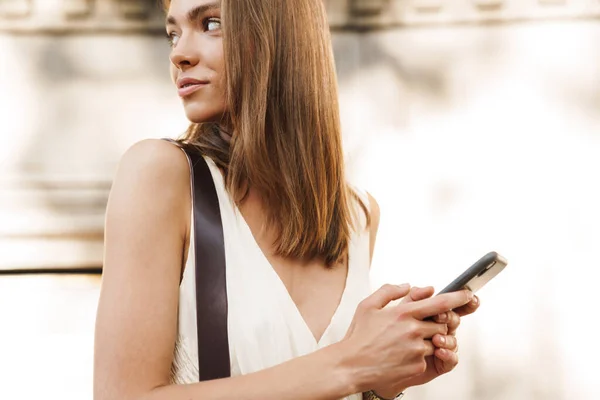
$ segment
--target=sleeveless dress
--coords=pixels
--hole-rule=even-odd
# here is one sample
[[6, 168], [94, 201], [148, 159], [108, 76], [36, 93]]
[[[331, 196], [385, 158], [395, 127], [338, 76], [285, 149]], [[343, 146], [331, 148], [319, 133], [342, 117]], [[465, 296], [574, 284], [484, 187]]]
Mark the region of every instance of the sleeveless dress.
[[[225, 246], [228, 307], [228, 325], [231, 371], [232, 376], [247, 374], [274, 366], [340, 341], [345, 336], [359, 302], [371, 293], [369, 274], [370, 255], [369, 242], [369, 230], [365, 228], [364, 212], [360, 211], [360, 229], [353, 233], [349, 245], [349, 262], [345, 288], [338, 307], [320, 340], [316, 340], [297, 308], [285, 286], [257, 244], [248, 225], [225, 189], [223, 175], [211, 159], [206, 158], [214, 180], [221, 211]], [[177, 384], [191, 384], [199, 381], [195, 293], [194, 247], [190, 245], [179, 294], [178, 329], [174, 357], [171, 369], [171, 382]], [[362, 400], [362, 394], [354, 394], [344, 400]], [[365, 205], [369, 204], [366, 193], [358, 192]], [[192, 228], [190, 243], [194, 243]]]

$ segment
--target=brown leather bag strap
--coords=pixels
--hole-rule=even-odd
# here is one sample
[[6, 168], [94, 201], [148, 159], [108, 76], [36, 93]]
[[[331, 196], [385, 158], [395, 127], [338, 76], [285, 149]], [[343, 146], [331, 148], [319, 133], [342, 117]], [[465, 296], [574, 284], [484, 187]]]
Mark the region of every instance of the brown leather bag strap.
[[190, 164], [194, 226], [194, 243], [195, 259], [197, 326], [199, 380], [204, 381], [228, 377], [230, 376], [230, 359], [227, 323], [228, 310], [226, 280], [226, 266], [223, 227], [217, 193], [211, 173], [206, 161], [198, 149], [191, 145], [178, 142], [173, 142], [185, 151]]

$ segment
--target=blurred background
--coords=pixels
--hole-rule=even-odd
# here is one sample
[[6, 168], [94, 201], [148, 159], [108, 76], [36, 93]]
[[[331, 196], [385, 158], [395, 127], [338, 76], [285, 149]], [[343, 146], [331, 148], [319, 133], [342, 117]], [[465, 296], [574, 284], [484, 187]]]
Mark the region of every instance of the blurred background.
[[[507, 269], [479, 293], [483, 305], [477, 315], [464, 320], [460, 333], [462, 363], [455, 372], [427, 386], [410, 390], [409, 399], [514, 400], [600, 399], [598, 324], [593, 315], [600, 305], [595, 295], [599, 273], [600, 213], [600, 0], [327, 0], [338, 70], [346, 155], [351, 179], [369, 190], [380, 201], [382, 219], [373, 268], [373, 287], [387, 282], [442, 287], [489, 250], [497, 250], [510, 261]], [[94, 321], [101, 279], [104, 207], [119, 158], [131, 144], [146, 137], [177, 137], [188, 125], [168, 76], [168, 49], [158, 0], [0, 0], [0, 400], [32, 399], [91, 400]]]

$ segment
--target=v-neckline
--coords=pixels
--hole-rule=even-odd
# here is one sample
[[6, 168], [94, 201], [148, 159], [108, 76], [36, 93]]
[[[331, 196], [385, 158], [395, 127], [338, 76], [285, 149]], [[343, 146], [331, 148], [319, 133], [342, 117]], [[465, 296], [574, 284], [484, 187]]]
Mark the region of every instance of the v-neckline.
[[[337, 306], [320, 338], [316, 338], [313, 332], [306, 322], [299, 309], [281, 278], [258, 244], [246, 220], [238, 206], [232, 200], [231, 204], [235, 218], [242, 227], [256, 251], [258, 257], [262, 259], [266, 272], [273, 277], [275, 288], [281, 292], [283, 297], [287, 298], [286, 302], [291, 313], [297, 321], [313, 344], [319, 349], [327, 337], [348, 296], [352, 275], [354, 271], [352, 267], [352, 238], [349, 239], [349, 247], [347, 260], [346, 277], [343, 291]], [[211, 166], [218, 172], [217, 175], [219, 177], [221, 186], [224, 187], [224, 178], [221, 172], [212, 159], [207, 158]]]
[[346, 278], [345, 279], [344, 288], [337, 306], [320, 338], [317, 338], [309, 326], [285, 284], [259, 245], [252, 231], [240, 209], [234, 204], [233, 206], [238, 219], [243, 227], [258, 255], [263, 261], [268, 273], [273, 276], [276, 286], [283, 296], [287, 298], [286, 302], [297, 320], [317, 347], [320, 347], [323, 341], [327, 336], [347, 296], [352, 271], [351, 266], [351, 251], [352, 246], [349, 246], [349, 254], [347, 258]]

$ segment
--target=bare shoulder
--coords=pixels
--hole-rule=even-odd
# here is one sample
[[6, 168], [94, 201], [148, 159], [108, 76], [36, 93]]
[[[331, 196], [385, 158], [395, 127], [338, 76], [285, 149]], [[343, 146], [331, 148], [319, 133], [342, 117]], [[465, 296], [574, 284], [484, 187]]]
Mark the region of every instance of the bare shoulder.
[[370, 231], [372, 235], [376, 234], [379, 226], [380, 218], [380, 209], [379, 205], [377, 201], [371, 194], [367, 192], [368, 197], [369, 201], [369, 208], [371, 220]]
[[182, 150], [175, 145], [164, 140], [148, 139], [134, 144], [126, 151], [121, 160], [110, 193], [106, 216], [106, 235], [110, 234], [109, 239], [128, 229], [147, 227], [151, 231], [158, 230], [157, 234], [174, 231], [184, 244], [188, 236], [191, 205], [188, 161]]
[[369, 202], [370, 220], [371, 218], [370, 227], [370, 251], [371, 261], [373, 256], [376, 240], [378, 230], [380, 221], [380, 208], [378, 203], [374, 197], [369, 193], [367, 191]]
[[189, 178], [189, 169], [187, 159], [182, 151], [178, 147], [173, 144], [163, 140], [151, 139], [147, 139], [136, 143], [129, 148], [123, 156], [120, 162], [116, 180], [123, 179], [133, 178], [146, 184], [157, 185], [165, 189], [177, 189], [177, 186], [186, 186]]
[[132, 208], [142, 208], [147, 207], [151, 214], [169, 209], [182, 211], [189, 200], [189, 169], [187, 159], [182, 151], [176, 146], [163, 140], [149, 139], [139, 142], [130, 147], [122, 157], [112, 186], [107, 213], [109, 217], [112, 213], [130, 213]]

